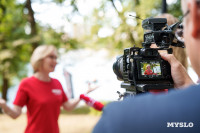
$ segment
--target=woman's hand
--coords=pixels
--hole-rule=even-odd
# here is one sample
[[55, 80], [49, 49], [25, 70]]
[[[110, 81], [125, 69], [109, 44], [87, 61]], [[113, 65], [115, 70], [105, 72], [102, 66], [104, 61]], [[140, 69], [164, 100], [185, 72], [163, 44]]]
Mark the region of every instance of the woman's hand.
[[[70, 99], [64, 103], [63, 104], [63, 108], [68, 111], [71, 111], [72, 110], [77, 106], [81, 99], [79, 98], [77, 99]], [[99, 87], [97, 86], [93, 87], [91, 86], [91, 82], [88, 82], [88, 90], [84, 93], [87, 94], [93, 91]]]
[[14, 105], [14, 106], [15, 107], [11, 108], [7, 105], [5, 100], [1, 98], [0, 99], [0, 106], [3, 110], [4, 113], [8, 115], [12, 118], [15, 119], [19, 116], [20, 116], [22, 108], [22, 107]]
[[97, 89], [99, 86], [92, 87], [91, 84], [91, 82], [88, 82], [88, 91], [87, 89], [86, 94], [88, 94], [93, 91]]
[[4, 105], [5, 107], [6, 101], [4, 99], [0, 98], [0, 106], [2, 109]]

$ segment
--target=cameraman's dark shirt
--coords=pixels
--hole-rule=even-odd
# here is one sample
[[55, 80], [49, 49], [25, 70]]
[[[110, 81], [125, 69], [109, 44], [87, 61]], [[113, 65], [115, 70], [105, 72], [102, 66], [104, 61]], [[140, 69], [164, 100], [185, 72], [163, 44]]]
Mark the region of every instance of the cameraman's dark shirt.
[[192, 86], [186, 89], [180, 90], [173, 90], [166, 94], [152, 95], [154, 94], [145, 94], [131, 98], [126, 98], [124, 101], [111, 103], [104, 107], [103, 114], [101, 118], [95, 127], [92, 133], [200, 133], [200, 85]]

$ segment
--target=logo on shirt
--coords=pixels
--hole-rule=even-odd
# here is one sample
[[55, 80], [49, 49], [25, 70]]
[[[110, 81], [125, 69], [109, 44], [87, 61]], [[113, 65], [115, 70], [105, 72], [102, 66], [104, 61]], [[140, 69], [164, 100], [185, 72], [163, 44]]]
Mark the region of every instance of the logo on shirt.
[[52, 93], [56, 95], [61, 95], [62, 91], [59, 89], [52, 89]]

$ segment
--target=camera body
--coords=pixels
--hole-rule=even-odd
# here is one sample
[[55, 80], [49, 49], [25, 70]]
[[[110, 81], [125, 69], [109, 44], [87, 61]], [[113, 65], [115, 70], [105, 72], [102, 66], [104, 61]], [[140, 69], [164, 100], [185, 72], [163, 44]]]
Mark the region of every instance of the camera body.
[[[113, 67], [114, 70], [120, 70], [122, 72], [118, 77], [119, 80], [123, 80], [121, 87], [126, 89], [126, 91], [132, 94], [136, 94], [150, 91], [152, 89], [166, 89], [173, 88], [173, 80], [171, 76], [171, 71], [169, 63], [161, 58], [160, 54], [158, 52], [159, 49], [148, 48], [144, 49], [145, 48], [130, 47], [132, 48], [128, 48], [124, 49], [124, 55], [119, 57], [116, 62], [119, 64], [114, 64]], [[168, 53], [172, 52], [171, 49], [166, 49], [170, 52]], [[150, 69], [147, 68], [150, 67]], [[116, 71], [114, 72], [117, 73]]]
[[[184, 47], [184, 44], [176, 39], [174, 32], [174, 29], [177, 28], [178, 23], [171, 26], [167, 26], [167, 20], [164, 18], [149, 18], [142, 21], [142, 27], [147, 30], [144, 34], [144, 41], [142, 44], [144, 48], [133, 47], [124, 49], [124, 54], [117, 58], [116, 62], [113, 64], [113, 68], [114, 72], [119, 80], [124, 81], [121, 83], [121, 87], [126, 89], [125, 96], [130, 94], [133, 95], [150, 91], [150, 90], [165, 89], [169, 89], [174, 87], [173, 80], [171, 74], [171, 68], [169, 63], [161, 58], [159, 51], [167, 51], [167, 53], [172, 54], [172, 48], [169, 48], [170, 45], [175, 46]], [[150, 48], [151, 44], [156, 44], [159, 48]]]

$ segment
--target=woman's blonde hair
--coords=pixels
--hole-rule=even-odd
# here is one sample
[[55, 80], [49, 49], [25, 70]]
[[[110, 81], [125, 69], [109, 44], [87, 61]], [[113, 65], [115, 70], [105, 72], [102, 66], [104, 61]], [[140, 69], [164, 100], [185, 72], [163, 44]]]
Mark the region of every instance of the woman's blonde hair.
[[150, 64], [147, 64], [146, 68], [148, 67], [152, 67], [151, 66]]
[[55, 46], [51, 45], [41, 45], [39, 46], [34, 50], [30, 60], [32, 66], [34, 71], [34, 73], [38, 71], [41, 65], [42, 59], [43, 59], [49, 55], [52, 51], [56, 51], [57, 53], [57, 50]]

